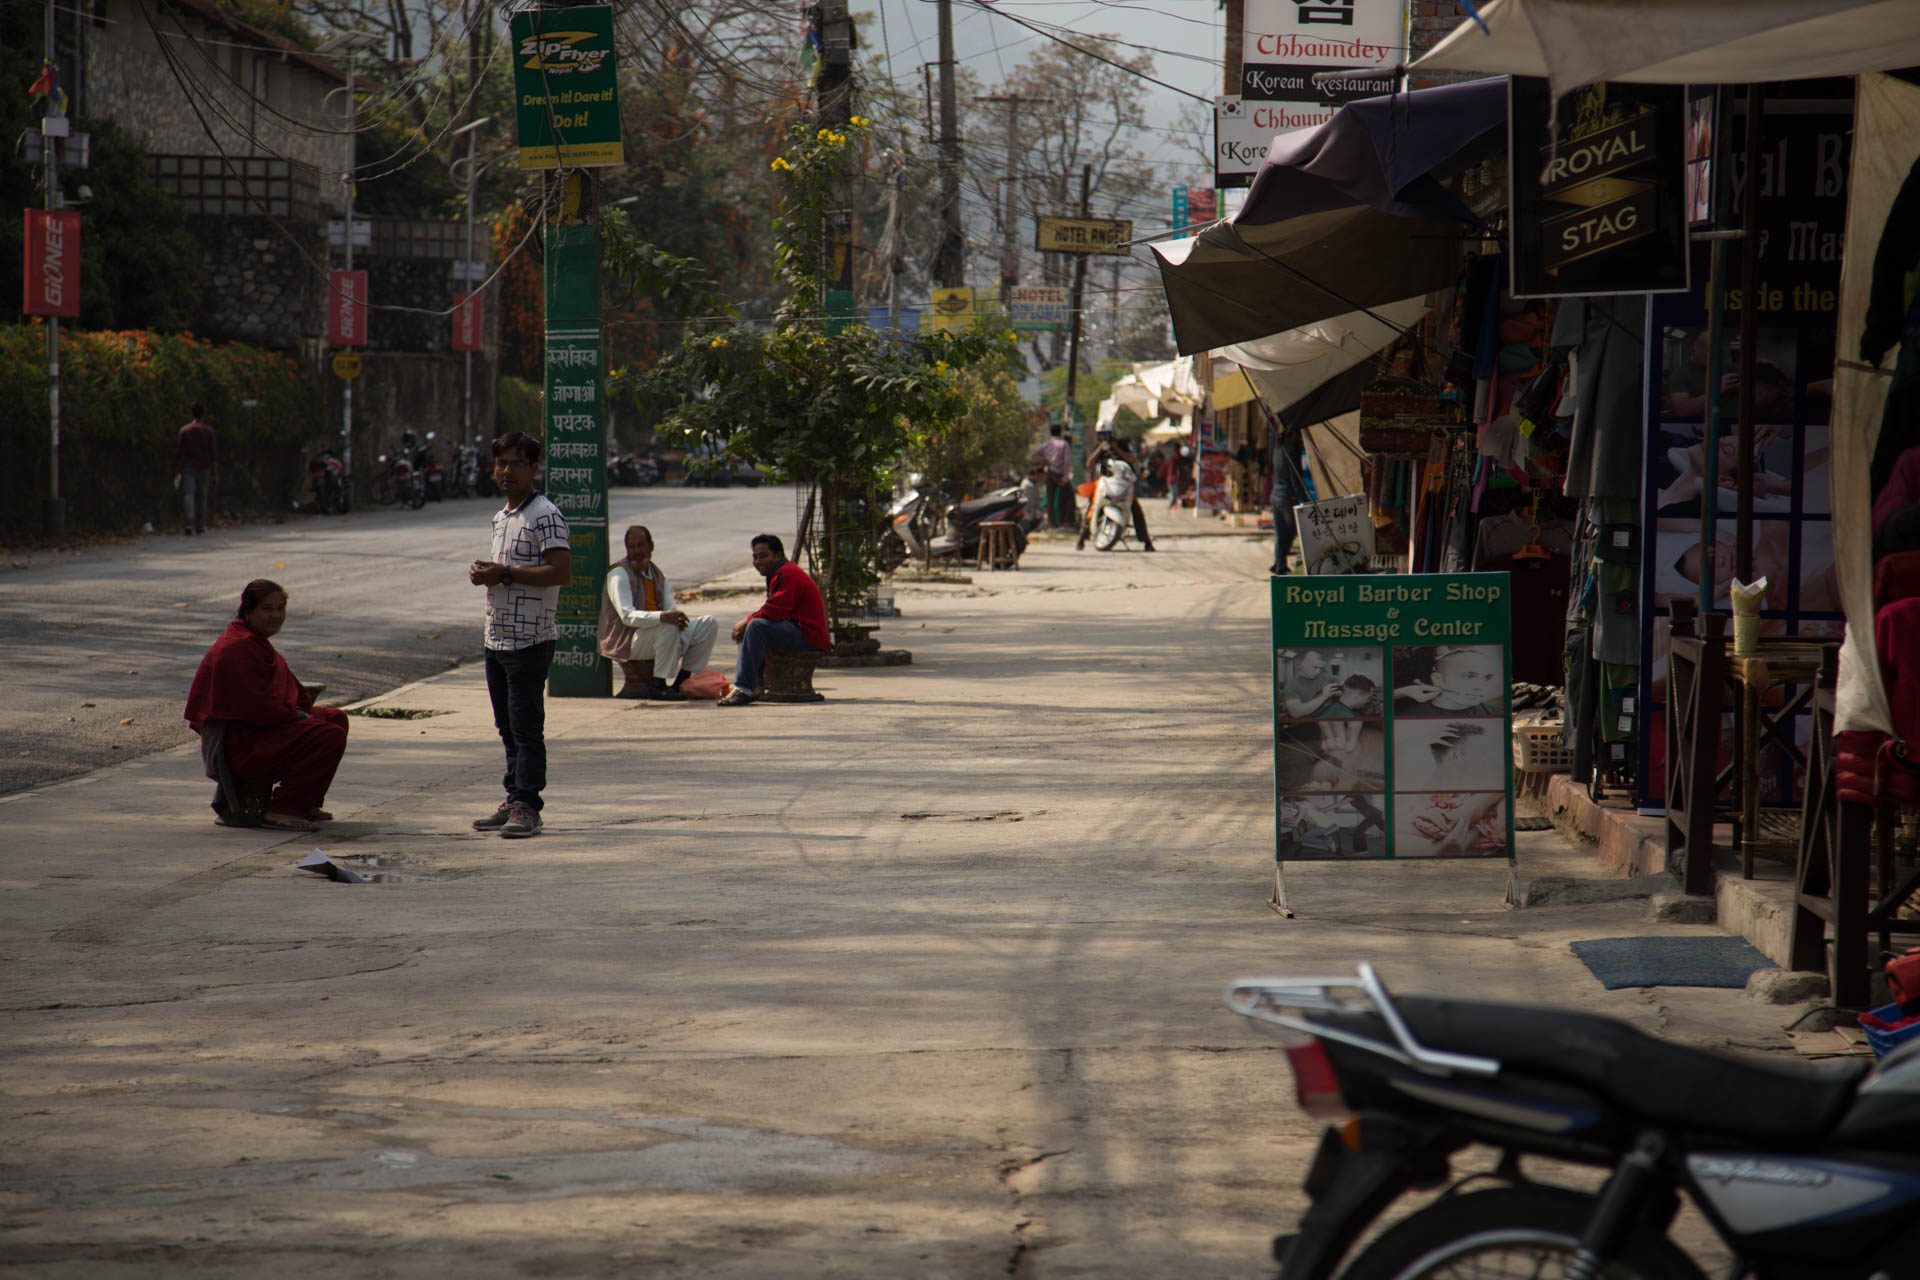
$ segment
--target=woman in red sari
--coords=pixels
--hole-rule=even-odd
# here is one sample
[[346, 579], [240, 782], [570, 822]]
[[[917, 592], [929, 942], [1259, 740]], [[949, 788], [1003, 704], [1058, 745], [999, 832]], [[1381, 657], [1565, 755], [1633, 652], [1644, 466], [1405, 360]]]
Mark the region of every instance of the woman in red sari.
[[261, 783], [278, 782], [266, 805], [265, 826], [291, 830], [316, 830], [318, 823], [332, 818], [321, 806], [345, 749], [348, 717], [339, 709], [314, 707], [312, 695], [297, 681], [270, 641], [286, 620], [287, 594], [278, 584], [264, 579], [250, 582], [244, 590], [236, 618], [204, 656], [190, 689], [184, 717], [198, 733], [210, 721], [222, 722], [222, 743], [228, 770], [235, 777]]

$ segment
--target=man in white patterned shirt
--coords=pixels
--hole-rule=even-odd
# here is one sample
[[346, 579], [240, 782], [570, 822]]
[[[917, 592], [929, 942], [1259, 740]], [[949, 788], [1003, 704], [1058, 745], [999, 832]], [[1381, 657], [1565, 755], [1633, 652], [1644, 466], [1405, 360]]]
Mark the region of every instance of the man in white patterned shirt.
[[492, 559], [471, 563], [469, 582], [487, 588], [485, 623], [485, 671], [496, 726], [505, 748], [506, 772], [502, 781], [508, 797], [493, 814], [472, 823], [476, 830], [498, 830], [504, 838], [525, 838], [540, 832], [546, 769], [544, 734], [544, 689], [557, 641], [555, 619], [559, 590], [568, 581], [571, 567], [568, 528], [564, 517], [551, 501], [534, 491], [542, 445], [517, 430], [499, 437], [492, 445], [494, 479], [507, 503], [493, 518]]

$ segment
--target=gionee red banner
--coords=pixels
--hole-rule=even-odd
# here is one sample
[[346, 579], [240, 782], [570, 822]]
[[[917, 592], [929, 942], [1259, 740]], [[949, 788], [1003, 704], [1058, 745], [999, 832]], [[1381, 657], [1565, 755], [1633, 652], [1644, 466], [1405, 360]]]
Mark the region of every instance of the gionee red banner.
[[455, 305], [452, 315], [453, 324], [451, 349], [456, 352], [478, 351], [482, 349], [482, 302], [479, 295], [468, 293], [455, 295]]
[[327, 300], [328, 340], [330, 346], [361, 347], [367, 344], [367, 307], [368, 293], [367, 272], [360, 270], [350, 271], [337, 270], [329, 272], [329, 292]]
[[80, 307], [80, 222], [78, 212], [25, 209], [23, 313], [30, 315], [77, 318]]

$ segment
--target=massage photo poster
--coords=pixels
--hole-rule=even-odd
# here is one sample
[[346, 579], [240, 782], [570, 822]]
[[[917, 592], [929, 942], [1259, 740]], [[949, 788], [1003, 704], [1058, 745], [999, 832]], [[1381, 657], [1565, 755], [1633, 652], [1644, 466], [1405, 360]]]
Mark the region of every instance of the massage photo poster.
[[1511, 639], [1509, 579], [1507, 573], [1273, 578], [1271, 587], [1275, 734], [1276, 862], [1512, 856]]

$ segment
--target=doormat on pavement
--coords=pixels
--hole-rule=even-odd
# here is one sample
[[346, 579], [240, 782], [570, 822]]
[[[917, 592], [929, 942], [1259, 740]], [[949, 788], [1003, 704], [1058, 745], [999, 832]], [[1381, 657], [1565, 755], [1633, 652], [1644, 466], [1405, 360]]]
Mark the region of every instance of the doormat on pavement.
[[1743, 939], [1731, 937], [1624, 937], [1571, 942], [1571, 948], [1607, 990], [1656, 986], [1681, 987], [1743, 988], [1752, 972], [1775, 965]]

